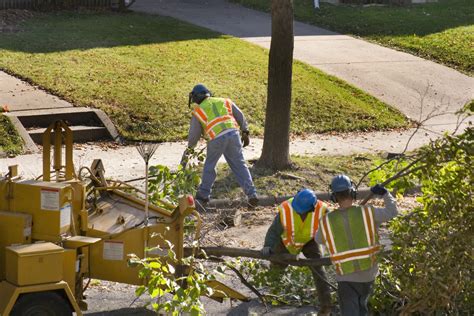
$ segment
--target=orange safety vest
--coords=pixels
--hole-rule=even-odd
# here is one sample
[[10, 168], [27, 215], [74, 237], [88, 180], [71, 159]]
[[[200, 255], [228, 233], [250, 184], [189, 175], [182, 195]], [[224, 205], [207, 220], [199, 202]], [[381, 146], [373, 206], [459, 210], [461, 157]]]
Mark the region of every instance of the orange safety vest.
[[232, 128], [240, 128], [232, 113], [232, 101], [229, 99], [210, 97], [208, 97], [193, 109], [193, 114], [199, 121], [204, 131], [205, 139], [212, 140], [224, 130]]
[[304, 221], [301, 220], [300, 214], [293, 210], [292, 205], [293, 198], [288, 199], [290, 200], [285, 201], [278, 207], [280, 218], [283, 228], [283, 232], [281, 236], [283, 244], [291, 254], [297, 254], [301, 251], [305, 244], [313, 239], [318, 229], [320, 218], [329, 211], [328, 205], [322, 201], [318, 201], [315, 206], [314, 210], [307, 215]]

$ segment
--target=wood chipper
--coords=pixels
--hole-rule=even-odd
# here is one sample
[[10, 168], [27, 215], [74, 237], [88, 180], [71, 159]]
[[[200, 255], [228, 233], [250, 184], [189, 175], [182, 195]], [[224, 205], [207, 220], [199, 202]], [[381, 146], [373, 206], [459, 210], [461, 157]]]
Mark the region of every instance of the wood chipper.
[[[144, 282], [139, 276], [138, 268], [129, 266], [127, 255], [133, 253], [140, 257], [161, 256], [168, 246], [167, 240], [171, 243], [178, 259], [184, 257], [184, 218], [192, 214], [197, 220], [195, 238], [199, 237], [200, 216], [196, 211], [192, 195], [182, 197], [177, 206], [164, 202], [149, 206], [148, 217], [145, 217], [145, 201], [136, 194], [140, 190], [120, 181], [107, 180], [104, 176], [104, 169], [101, 160], [95, 160], [91, 167], [82, 167], [76, 172], [73, 163], [73, 141], [72, 132], [65, 123], [58, 121], [48, 127], [43, 136], [43, 175], [35, 180], [24, 180], [19, 177], [17, 166], [10, 166], [7, 174], [0, 178], [0, 315], [71, 315], [74, 311], [78, 315], [88, 307], [84, 299], [83, 281], [86, 277], [138, 285]], [[213, 298], [219, 299], [224, 296], [244, 300], [245, 296], [214, 280], [211, 286], [218, 288]]]

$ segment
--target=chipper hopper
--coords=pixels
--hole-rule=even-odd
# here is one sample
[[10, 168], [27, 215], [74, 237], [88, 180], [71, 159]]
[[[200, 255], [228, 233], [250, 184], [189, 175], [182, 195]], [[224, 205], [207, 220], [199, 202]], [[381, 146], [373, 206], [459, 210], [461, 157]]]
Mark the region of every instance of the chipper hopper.
[[[52, 124], [43, 134], [43, 175], [35, 180], [24, 180], [18, 176], [17, 166], [10, 166], [7, 174], [0, 178], [0, 315], [70, 315], [74, 312], [80, 315], [87, 307], [84, 297], [84, 278], [93, 278], [139, 285], [145, 281], [139, 278], [138, 267], [129, 266], [127, 255], [133, 253], [142, 258], [165, 255], [170, 241], [178, 259], [184, 257], [184, 218], [192, 214], [197, 220], [195, 238], [199, 237], [200, 216], [196, 211], [192, 196], [183, 196], [176, 206], [163, 201], [149, 206], [148, 217], [145, 216], [145, 201], [140, 198], [142, 191], [121, 181], [106, 180], [104, 170], [101, 160], [95, 160], [91, 167], [83, 167], [76, 171], [73, 164], [73, 134], [64, 122], [59, 121]], [[217, 287], [216, 295], [245, 300], [245, 296], [217, 282], [211, 285]]]

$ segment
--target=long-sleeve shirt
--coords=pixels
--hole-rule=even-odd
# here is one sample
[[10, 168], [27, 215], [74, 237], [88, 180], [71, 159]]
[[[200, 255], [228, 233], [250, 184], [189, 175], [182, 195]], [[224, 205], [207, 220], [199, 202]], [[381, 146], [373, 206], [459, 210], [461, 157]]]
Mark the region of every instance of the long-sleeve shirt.
[[273, 250], [277, 244], [280, 243], [282, 232], [283, 234], [283, 226], [282, 226], [279, 214], [277, 214], [268, 230], [266, 234], [264, 243], [264, 247], [271, 247]]
[[[388, 191], [383, 197], [385, 205], [386, 206], [382, 208], [374, 207], [374, 221], [377, 230], [382, 223], [386, 222], [391, 219], [398, 215], [398, 208], [396, 202], [396, 200]], [[378, 266], [376, 263], [373, 267], [367, 270], [352, 273], [343, 275], [336, 275], [336, 280], [339, 282], [345, 281], [348, 282], [369, 282], [374, 281], [378, 273]], [[324, 244], [323, 242], [321, 229], [318, 229], [318, 232], [316, 233], [315, 240], [318, 244]], [[346, 209], [337, 209], [336, 212], [344, 212]]]
[[[193, 115], [192, 117], [188, 134], [188, 147], [193, 148], [196, 146], [199, 140], [204, 133], [203, 127], [197, 118]], [[244, 131], [248, 131], [248, 125], [244, 115], [240, 109], [232, 102], [232, 113], [235, 119], [240, 126], [240, 130]], [[227, 131], [222, 131], [217, 137], [224, 135]], [[231, 130], [233, 129], [228, 129]]]

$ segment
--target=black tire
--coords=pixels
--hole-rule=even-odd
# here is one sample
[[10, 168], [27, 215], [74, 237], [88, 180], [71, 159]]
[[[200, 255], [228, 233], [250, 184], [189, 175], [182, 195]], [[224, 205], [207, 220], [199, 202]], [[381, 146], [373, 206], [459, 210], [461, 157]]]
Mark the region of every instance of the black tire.
[[55, 292], [38, 292], [36, 293], [30, 293], [21, 295], [19, 299], [16, 302], [11, 312], [11, 316], [72, 316], [72, 311], [69, 304], [63, 296]]

